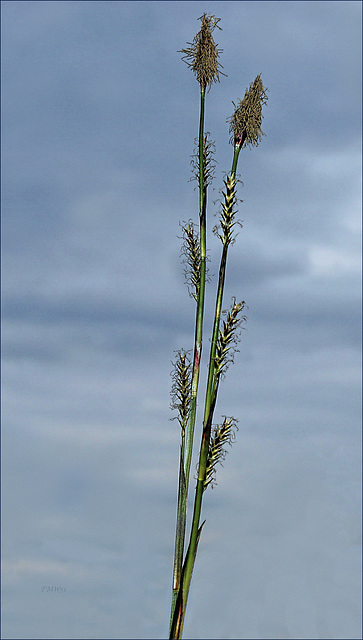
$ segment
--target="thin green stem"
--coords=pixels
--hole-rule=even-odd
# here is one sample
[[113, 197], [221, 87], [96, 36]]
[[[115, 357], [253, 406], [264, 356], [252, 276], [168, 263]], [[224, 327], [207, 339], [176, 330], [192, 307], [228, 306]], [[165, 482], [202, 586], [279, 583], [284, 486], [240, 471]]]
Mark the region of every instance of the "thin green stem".
[[204, 174], [204, 130], [205, 108], [205, 89], [201, 84], [200, 105], [199, 140], [199, 206], [200, 228], [200, 280], [197, 299], [193, 364], [190, 409], [187, 427], [182, 443], [179, 481], [177, 515], [174, 562], [172, 602], [170, 624], [170, 633], [172, 633], [173, 618], [177, 600], [182, 581], [182, 569], [186, 524], [187, 500], [192, 456], [195, 422], [196, 418], [197, 398], [199, 379], [202, 343], [206, 274], [206, 190]]
[[244, 133], [243, 133], [238, 143], [234, 145], [234, 153], [231, 172], [231, 177], [235, 178], [236, 176], [237, 167], [239, 155], [243, 143], [246, 137]]
[[172, 607], [172, 613], [174, 610], [180, 586], [181, 578], [181, 569], [183, 561], [184, 542], [185, 536], [186, 496], [184, 469], [185, 435], [182, 435], [182, 441], [180, 453], [179, 478], [178, 489], [178, 500], [175, 543], [174, 557], [173, 578]]
[[[175, 609], [171, 627], [171, 633], [170, 638], [181, 638], [183, 627], [186, 606], [201, 528], [199, 527], [206, 474], [207, 458], [209, 448], [213, 415], [217, 397], [219, 379], [215, 377], [215, 362], [216, 348], [219, 329], [223, 298], [228, 249], [229, 243], [225, 242], [223, 246], [219, 272], [219, 278], [217, 294], [209, 364], [208, 378], [202, 436], [194, 508], [188, 551], [184, 562], [181, 588], [175, 603]], [[231, 173], [231, 177], [235, 179], [239, 154], [241, 148], [241, 144], [235, 144]]]

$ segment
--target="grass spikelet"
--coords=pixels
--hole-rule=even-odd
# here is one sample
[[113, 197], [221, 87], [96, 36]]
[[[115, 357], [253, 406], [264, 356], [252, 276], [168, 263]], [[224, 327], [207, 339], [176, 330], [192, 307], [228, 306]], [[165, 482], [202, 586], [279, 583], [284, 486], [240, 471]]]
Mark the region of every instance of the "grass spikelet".
[[234, 301], [232, 308], [228, 311], [226, 320], [223, 322], [223, 326], [219, 331], [216, 350], [215, 365], [215, 379], [217, 379], [224, 375], [228, 367], [234, 360], [234, 354], [238, 351], [236, 345], [239, 341], [238, 329], [243, 321], [246, 321], [246, 316], [241, 316], [240, 313], [243, 309], [245, 305], [245, 302], [237, 303]]
[[183, 241], [181, 253], [184, 257], [183, 263], [186, 265], [184, 271], [185, 281], [188, 287], [189, 295], [197, 301], [199, 292], [200, 282], [200, 268], [201, 264], [199, 235], [194, 224], [191, 220], [186, 224], [182, 225], [183, 236], [182, 237]]
[[210, 443], [208, 454], [205, 480], [204, 485], [204, 492], [210, 483], [212, 487], [216, 484], [216, 465], [225, 459], [227, 452], [225, 448], [224, 448], [226, 444], [232, 445], [232, 444], [235, 439], [235, 432], [238, 428], [236, 423], [237, 421], [232, 417], [225, 417], [221, 426], [217, 425], [214, 429]]
[[[214, 176], [216, 161], [212, 158], [215, 151], [215, 144], [209, 137], [209, 132], [206, 132], [203, 138], [203, 178], [205, 187], [209, 186], [212, 183]], [[194, 179], [200, 182], [200, 170], [199, 147], [197, 139], [195, 139], [196, 147], [192, 156], [191, 157], [191, 163], [194, 174], [192, 180]]]
[[205, 12], [199, 19], [203, 22], [200, 30], [194, 38], [192, 43], [188, 43], [190, 47], [179, 51], [185, 55], [182, 58], [195, 74], [198, 82], [203, 90], [211, 86], [213, 82], [219, 82], [219, 74], [223, 73], [218, 69], [223, 66], [218, 62], [218, 58], [222, 50], [218, 49], [213, 38], [212, 33], [216, 27], [220, 28], [217, 23], [221, 20], [213, 15], [207, 15]]
[[177, 418], [181, 428], [183, 437], [184, 435], [188, 419], [191, 395], [191, 364], [189, 356], [189, 353], [182, 349], [177, 352], [171, 375], [173, 380], [171, 392], [172, 401], [170, 406], [172, 410], [177, 410], [179, 414], [172, 419]]
[[263, 85], [261, 75], [258, 75], [250, 86], [246, 91], [243, 100], [240, 100], [237, 106], [233, 103], [235, 110], [233, 114], [226, 122], [230, 122], [231, 143], [240, 146], [258, 146], [260, 140], [263, 134], [261, 127], [262, 121], [262, 106], [267, 103], [268, 99], [266, 93], [267, 89]]
[[215, 225], [214, 230], [215, 234], [219, 237], [224, 245], [229, 245], [234, 242], [233, 233], [233, 229], [236, 224], [242, 227], [242, 223], [238, 220], [235, 220], [235, 216], [236, 212], [235, 207], [237, 201], [236, 190], [236, 179], [233, 173], [224, 181], [226, 191], [221, 193], [224, 197], [224, 202], [222, 202], [222, 207], [220, 217], [220, 225]]

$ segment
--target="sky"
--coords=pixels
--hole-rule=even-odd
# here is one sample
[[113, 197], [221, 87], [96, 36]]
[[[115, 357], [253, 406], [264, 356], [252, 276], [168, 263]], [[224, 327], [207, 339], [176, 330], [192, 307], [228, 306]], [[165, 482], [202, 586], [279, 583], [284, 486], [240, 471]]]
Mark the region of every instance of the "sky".
[[247, 318], [234, 362], [221, 386], [215, 417], [233, 416], [239, 421], [237, 439], [217, 473], [217, 487], [206, 490], [202, 517], [206, 520], [195, 565], [184, 630], [184, 638], [361, 638], [361, 2], [3, 2], [2, 16], [2, 637], [8, 639], [166, 639], [170, 605], [180, 433], [170, 408], [171, 364], [177, 350], [193, 347], [195, 306], [185, 287], [180, 254], [180, 222], [198, 218], [198, 194], [190, 166], [199, 120], [199, 86], [179, 53], [198, 32], [203, 11], [220, 17], [222, 30], [214, 30], [224, 74], [206, 96], [206, 126], [216, 147], [216, 172], [208, 197], [208, 250], [211, 281], [207, 287], [204, 342], [195, 448], [199, 446], [208, 352], [221, 242], [212, 233], [223, 181], [233, 161], [227, 119], [258, 73], [269, 90], [260, 147], [241, 151], [239, 162], [239, 213], [243, 226], [229, 255], [223, 308], [229, 308], [233, 297], [247, 302]]

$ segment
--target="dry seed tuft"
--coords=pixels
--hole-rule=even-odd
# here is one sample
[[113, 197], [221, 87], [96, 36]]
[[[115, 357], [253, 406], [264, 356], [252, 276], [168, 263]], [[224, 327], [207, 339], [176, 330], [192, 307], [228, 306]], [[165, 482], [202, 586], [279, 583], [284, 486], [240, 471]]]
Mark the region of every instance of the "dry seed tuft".
[[267, 90], [263, 85], [261, 75], [258, 75], [250, 86], [246, 91], [243, 100], [240, 100], [238, 106], [233, 103], [235, 110], [232, 116], [226, 120], [231, 123], [229, 131], [232, 134], [230, 140], [231, 144], [242, 146], [258, 146], [260, 140], [263, 134], [261, 127], [262, 121], [262, 106], [266, 104], [268, 99], [266, 94]]
[[223, 68], [218, 61], [218, 57], [222, 50], [218, 49], [214, 41], [212, 34], [215, 27], [222, 29], [217, 25], [220, 20], [213, 15], [207, 15], [205, 12], [199, 19], [203, 22], [200, 30], [194, 38], [192, 43], [188, 43], [190, 47], [179, 51], [185, 55], [182, 58], [195, 74], [198, 82], [203, 90], [211, 86], [213, 82], [219, 82], [219, 74], [225, 75], [218, 68]]

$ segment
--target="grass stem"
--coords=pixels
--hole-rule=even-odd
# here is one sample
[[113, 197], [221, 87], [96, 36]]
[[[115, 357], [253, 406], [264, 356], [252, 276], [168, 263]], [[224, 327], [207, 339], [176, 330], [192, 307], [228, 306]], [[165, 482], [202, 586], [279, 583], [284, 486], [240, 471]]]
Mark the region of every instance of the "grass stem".
[[174, 560], [172, 601], [170, 621], [170, 631], [171, 633], [175, 608], [182, 580], [182, 569], [185, 538], [189, 481], [192, 456], [195, 425], [202, 345], [203, 321], [205, 297], [206, 269], [206, 211], [207, 189], [204, 178], [204, 130], [205, 108], [205, 89], [201, 85], [200, 90], [200, 101], [199, 144], [199, 191], [200, 247], [200, 279], [197, 296], [194, 349], [189, 418], [184, 435], [182, 435], [182, 443], [180, 455], [180, 464], [177, 513]]

